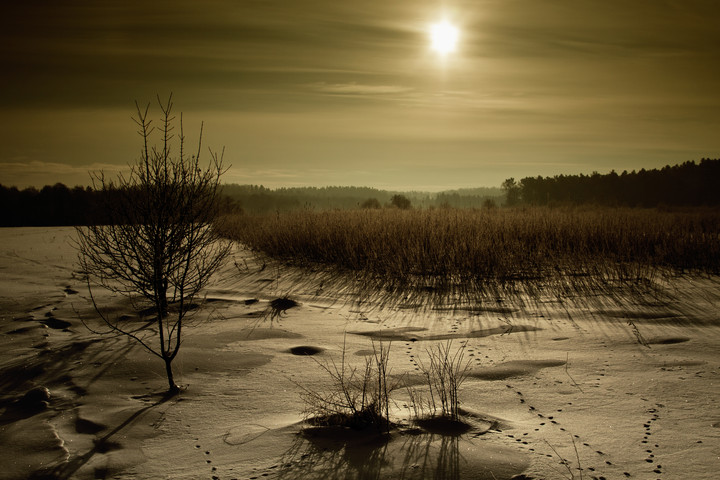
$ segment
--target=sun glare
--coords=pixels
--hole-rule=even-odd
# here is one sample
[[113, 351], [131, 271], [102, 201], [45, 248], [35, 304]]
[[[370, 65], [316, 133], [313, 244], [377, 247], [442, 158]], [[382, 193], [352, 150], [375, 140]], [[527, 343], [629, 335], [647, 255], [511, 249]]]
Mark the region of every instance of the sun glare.
[[432, 25], [431, 30], [431, 48], [439, 54], [444, 55], [454, 51], [456, 48], [459, 32], [457, 28], [446, 21], [445, 21]]

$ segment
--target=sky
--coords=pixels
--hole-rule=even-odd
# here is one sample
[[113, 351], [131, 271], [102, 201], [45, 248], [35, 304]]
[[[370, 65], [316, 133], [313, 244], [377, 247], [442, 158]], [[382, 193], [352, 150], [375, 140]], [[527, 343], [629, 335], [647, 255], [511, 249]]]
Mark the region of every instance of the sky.
[[[354, 0], [159, 0], [27, 0], [4, 4], [0, 28], [0, 184], [22, 187], [51, 184], [88, 185], [92, 170], [114, 176], [139, 158], [142, 143], [132, 119], [136, 101], [157, 119], [157, 96], [165, 101], [172, 92], [175, 113], [182, 113], [186, 142], [194, 145], [203, 122], [203, 147], [223, 152], [228, 169], [223, 182], [278, 187], [309, 186], [367, 186], [385, 189], [436, 191], [466, 187], [499, 186], [507, 178], [647, 169], [720, 155], [720, 4], [715, 0]], [[431, 26], [443, 20], [458, 29], [456, 50], [443, 54], [431, 49]]]

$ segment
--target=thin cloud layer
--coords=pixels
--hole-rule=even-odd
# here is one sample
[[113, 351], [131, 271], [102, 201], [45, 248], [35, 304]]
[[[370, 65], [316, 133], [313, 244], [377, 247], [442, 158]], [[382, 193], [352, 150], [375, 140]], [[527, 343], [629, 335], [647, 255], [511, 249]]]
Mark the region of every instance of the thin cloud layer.
[[395, 85], [361, 85], [356, 83], [342, 84], [334, 84], [319, 83], [308, 85], [312, 90], [324, 93], [343, 95], [396, 95], [411, 92], [412, 88]]

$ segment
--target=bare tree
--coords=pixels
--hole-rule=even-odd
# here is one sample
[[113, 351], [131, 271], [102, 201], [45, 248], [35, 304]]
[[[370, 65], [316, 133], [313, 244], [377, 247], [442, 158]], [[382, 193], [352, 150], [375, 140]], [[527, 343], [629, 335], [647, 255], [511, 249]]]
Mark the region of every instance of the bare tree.
[[[179, 137], [175, 137], [171, 95], [167, 102], [158, 101], [161, 111], [160, 124], [156, 129], [148, 117], [149, 103], [143, 111], [136, 101], [138, 132], [144, 141], [140, 158], [132, 165], [128, 176], [120, 175], [116, 183], [106, 180], [102, 173], [93, 175], [94, 186], [106, 200], [109, 218], [108, 224], [77, 228], [77, 246], [80, 267], [86, 276], [94, 307], [113, 333], [122, 334], [132, 338], [164, 361], [170, 390], [177, 393], [178, 388], [174, 381], [171, 364], [180, 349], [184, 322], [199, 300], [198, 294], [228, 254], [230, 245], [221, 239], [213, 223], [218, 213], [220, 178], [224, 172], [222, 151], [220, 155], [210, 150], [208, 166], [201, 166], [202, 125], [196, 153], [186, 156], [181, 114]], [[152, 321], [142, 325], [112, 317], [99, 307], [92, 293], [95, 285], [130, 298], [133, 307], [139, 311], [152, 312]], [[152, 135], [155, 131], [161, 136], [160, 147], [150, 146]], [[173, 152], [172, 144], [180, 148]]]

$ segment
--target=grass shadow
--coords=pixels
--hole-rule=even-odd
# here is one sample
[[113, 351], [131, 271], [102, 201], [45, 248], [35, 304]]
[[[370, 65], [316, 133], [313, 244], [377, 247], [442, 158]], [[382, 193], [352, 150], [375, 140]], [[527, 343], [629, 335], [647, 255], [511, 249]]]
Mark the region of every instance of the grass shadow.
[[472, 442], [468, 435], [461, 433], [431, 433], [418, 428], [393, 431], [389, 434], [379, 436], [374, 432], [360, 432], [332, 429], [305, 431], [298, 434], [290, 449], [283, 456], [277, 478], [285, 480], [377, 480], [384, 479], [411, 480], [432, 479], [455, 480], [467, 479], [480, 480], [509, 480], [522, 472], [525, 467], [524, 461], [514, 461], [502, 455], [515, 455], [502, 452], [483, 453], [484, 446]]

